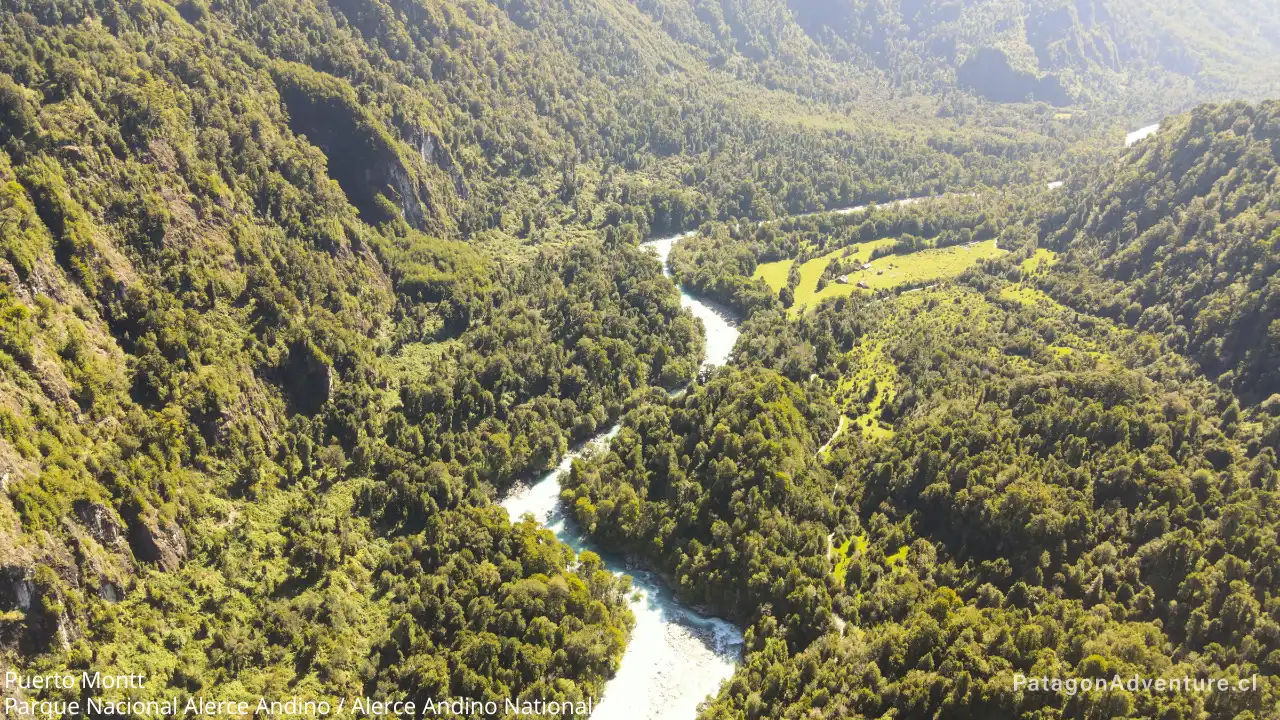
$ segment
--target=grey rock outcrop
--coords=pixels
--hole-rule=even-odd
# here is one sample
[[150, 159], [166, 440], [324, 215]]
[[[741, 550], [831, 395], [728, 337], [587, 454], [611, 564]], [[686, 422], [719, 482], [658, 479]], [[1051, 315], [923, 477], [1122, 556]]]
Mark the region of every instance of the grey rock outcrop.
[[130, 526], [130, 543], [138, 561], [154, 564], [164, 571], [172, 571], [178, 569], [186, 559], [188, 554], [188, 546], [186, 536], [182, 529], [175, 524], [163, 522], [155, 518], [138, 517]]

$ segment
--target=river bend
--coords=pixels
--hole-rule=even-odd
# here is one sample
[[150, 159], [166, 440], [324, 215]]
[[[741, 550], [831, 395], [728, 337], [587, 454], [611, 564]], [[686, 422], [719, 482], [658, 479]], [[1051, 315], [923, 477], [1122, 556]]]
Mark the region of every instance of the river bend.
[[[635, 591], [630, 601], [636, 624], [617, 673], [608, 683], [591, 720], [693, 720], [699, 704], [717, 691], [721, 683], [731, 676], [742, 654], [742, 631], [724, 620], [703, 615], [680, 603], [661, 579], [595, 547], [572, 521], [560, 499], [560, 477], [578, 457], [606, 446], [619, 429], [616, 425], [566, 456], [558, 467], [528, 486], [516, 489], [501, 503], [514, 521], [528, 513], [576, 551], [592, 550], [601, 556], [606, 568], [618, 574], [631, 574]], [[740, 333], [721, 314], [680, 288], [681, 304], [702, 321], [706, 331], [706, 354], [703, 365], [724, 365]], [[668, 277], [667, 258], [678, 236], [648, 242], [644, 245], [654, 249]]]

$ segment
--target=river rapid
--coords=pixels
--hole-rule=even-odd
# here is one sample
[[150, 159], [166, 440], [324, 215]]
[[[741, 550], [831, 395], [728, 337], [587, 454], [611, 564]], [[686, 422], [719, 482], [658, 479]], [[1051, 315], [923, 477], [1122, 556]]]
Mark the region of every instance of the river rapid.
[[[726, 364], [740, 333], [726, 318], [725, 314], [687, 292], [684, 288], [679, 287], [681, 304], [704, 323], [706, 338], [706, 350], [703, 367]], [[657, 255], [661, 263], [664, 275], [672, 276], [667, 263], [670, 253], [676, 241], [694, 233], [687, 233], [648, 242], [641, 247], [651, 248]]]
[[1131, 132], [1126, 135], [1125, 143], [1125, 147], [1130, 147], [1144, 139], [1154, 134], [1159, 131], [1161, 127], [1160, 122], [1137, 129]]
[[[529, 514], [577, 552], [590, 550], [598, 554], [612, 573], [632, 575], [634, 591], [630, 605], [637, 621], [617, 674], [609, 681], [591, 720], [693, 720], [699, 704], [717, 691], [721, 683], [731, 676], [742, 654], [742, 631], [726, 621], [701, 614], [679, 602], [672, 591], [657, 577], [595, 547], [571, 520], [560, 499], [560, 477], [578, 457], [604, 448], [620, 428], [616, 425], [566, 456], [557, 468], [530, 485], [513, 491], [501, 503], [514, 521]], [[725, 364], [740, 333], [722, 315], [681, 288], [681, 304], [702, 321], [706, 331], [706, 354], [703, 366]], [[668, 277], [667, 257], [680, 235], [646, 243], [657, 255]]]

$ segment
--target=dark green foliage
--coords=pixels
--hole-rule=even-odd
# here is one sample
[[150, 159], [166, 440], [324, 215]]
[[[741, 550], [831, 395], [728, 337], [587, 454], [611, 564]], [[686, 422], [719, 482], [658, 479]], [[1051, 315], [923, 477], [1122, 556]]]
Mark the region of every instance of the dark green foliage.
[[[226, 6], [103, 3], [31, 13], [11, 2], [0, 15], [4, 153], [0, 155], [0, 502], [0, 643], [23, 667], [132, 671], [149, 666], [148, 695], [195, 694], [238, 684], [269, 696], [374, 694], [389, 698], [457, 695], [575, 700], [599, 697], [630, 633], [627, 587], [585, 553], [578, 561], [546, 531], [509, 522], [491, 499], [513, 481], [555, 465], [568, 447], [621, 414], [632, 393], [688, 382], [703, 351], [701, 334], [651, 255], [634, 245], [635, 219], [597, 234], [589, 222], [525, 252], [500, 233], [489, 246], [426, 234], [453, 231], [458, 202], [449, 172], [414, 152], [345, 79], [266, 59], [221, 18]], [[645, 218], [643, 209], [617, 203], [621, 216]]]
[[1163, 335], [1173, 349], [1195, 358], [1203, 372], [1236, 392], [1246, 404], [1257, 404], [1280, 390], [1280, 197], [1273, 180], [1280, 164], [1280, 104], [1270, 102], [1255, 106], [1240, 104], [1202, 108], [1171, 122], [1156, 136], [1133, 150], [1123, 171], [1096, 175], [1079, 191], [1079, 201], [1045, 217], [1040, 228], [1046, 245], [1068, 250], [1063, 264], [1041, 282], [1046, 290], [1067, 305]]
[[[1181, 318], [1230, 306], [1266, 311], [1266, 281], [1274, 276], [1272, 198], [1256, 177], [1272, 175], [1271, 104], [1201, 108], [1122, 160], [1079, 170], [1074, 192], [1024, 193], [996, 203], [960, 200], [897, 215], [895, 234], [910, 220], [924, 238], [987, 226], [1012, 253], [939, 288], [876, 298], [840, 298], [792, 320], [770, 304], [750, 305], [733, 363], [679, 398], [633, 409], [608, 455], [576, 468], [567, 493], [581, 522], [601, 540], [642, 555], [665, 569], [687, 597], [736, 613], [735, 601], [770, 576], [779, 592], [810, 576], [826, 629], [788, 611], [799, 595], [755, 597], [744, 666], [700, 717], [807, 717], [1272, 717], [1278, 704], [1273, 676], [1280, 653], [1276, 431], [1274, 398], [1250, 409], [1256, 375], [1240, 383], [1213, 382], [1196, 371], [1207, 364], [1178, 333], [1180, 323], [1152, 324], [1144, 305], [1127, 313], [1130, 304], [1183, 302]], [[673, 264], [693, 282], [741, 299], [756, 258], [775, 247], [825, 253], [878, 219], [875, 215], [803, 218], [787, 230], [759, 226], [734, 239], [726, 228], [711, 227], [673, 252]], [[797, 426], [765, 406], [743, 415], [795, 433], [795, 456], [754, 453], [750, 442], [712, 444], [711, 428], [733, 440], [736, 392], [768, 398], [757, 379], [777, 374], [804, 384], [807, 398], [831, 397], [848, 422], [824, 454], [813, 449], [834, 430], [826, 411], [803, 413]], [[1013, 675], [1258, 678], [1258, 690], [1216, 694], [1133, 691], [1081, 694], [1014, 692]], [[749, 502], [728, 513], [707, 511], [723, 489], [744, 500], [767, 488], [731, 479], [758, 476], [762, 466], [796, 481], [794, 490], [766, 505], [796, 525], [737, 540], [761, 516]], [[743, 555], [794, 557], [787, 574], [742, 571], [730, 586], [717, 562]], [[1038, 239], [1063, 253], [1056, 264], [1023, 274]], [[1257, 327], [1249, 311], [1215, 316], [1223, 336]], [[831, 230], [801, 241], [807, 223], [828, 223]], [[688, 537], [677, 555], [666, 537]]]
[[830, 620], [830, 602], [827, 596], [824, 529], [834, 511], [829, 502], [832, 478], [816, 466], [817, 434], [834, 428], [831, 405], [771, 371], [725, 371], [698, 385], [669, 406], [645, 406], [628, 414], [608, 453], [587, 463], [577, 462], [564, 484], [564, 494], [581, 526], [602, 541], [653, 558], [678, 591], [689, 600], [744, 621], [771, 615], [782, 621], [792, 646], [802, 647], [824, 632]]
[[703, 227], [697, 235], [679, 242], [673, 247], [669, 260], [673, 275], [680, 284], [705, 297], [725, 305], [744, 318], [757, 311], [774, 307], [779, 301], [764, 281], [751, 278], [758, 262], [750, 249], [735, 241], [725, 226], [720, 223]]
[[[1271, 387], [1269, 283], [1274, 269], [1273, 107], [1204, 109], [1130, 155], [1113, 180], [1083, 175], [1115, 117], [1091, 102], [1070, 118], [1042, 104], [991, 106], [955, 89], [950, 68], [989, 39], [989, 23], [957, 45], [947, 3], [853, 4], [828, 18], [813, 3], [381, 0], [0, 0], [0, 554], [0, 646], [6, 664], [33, 671], [147, 672], [146, 697], [242, 692], [269, 696], [582, 700], [599, 696], [630, 634], [626, 584], [529, 522], [510, 523], [493, 500], [513, 483], [553, 467], [569, 446], [624, 418], [611, 452], [575, 466], [565, 486], [576, 516], [597, 539], [650, 561], [684, 597], [750, 625], [748, 658], [706, 717], [1001, 716], [1268, 717], [1275, 692], [1192, 702], [1144, 696], [1073, 703], [1009, 695], [1007, 673], [1046, 665], [1153, 671], [1172, 663], [1211, 675], [1277, 673], [1276, 404], [1245, 386]], [[1022, 259], [1039, 239], [1067, 253], [1063, 264], [1033, 280], [1050, 291], [1088, 287], [1081, 310], [1025, 306], [1005, 293], [1022, 272], [1012, 259], [978, 269], [954, 287], [907, 296], [833, 302], [793, 322], [751, 274], [758, 263], [895, 236], [900, 252], [999, 235]], [[1206, 84], [1203, 93], [1267, 83], [1221, 83], [1215, 68], [1184, 67], [1195, 44], [1157, 38], [1109, 51], [1143, 16], [1073, 18], [1059, 36], [1038, 2], [1025, 31], [1039, 67], [1011, 64], [1079, 99], [1110, 98], [1121, 71], [1134, 78], [1133, 113], [1180, 104], [1198, 90], [1154, 67]], [[745, 337], [732, 365], [669, 397], [696, 374], [704, 340], [640, 239], [705, 226], [671, 256], [678, 278], [743, 313]], [[771, 222], [782, 215], [1041, 181], [1071, 166], [1079, 205], [1027, 194]], [[1243, 59], [1271, 43], [1263, 6], [1221, 20], [1262, 19], [1239, 40]], [[1195, 298], [1158, 276], [1165, 267], [1194, 280]], [[858, 386], [872, 343], [884, 376]], [[1154, 227], [1171, 257], [1134, 249]], [[1222, 384], [1208, 384], [1175, 351], [1185, 349]], [[858, 420], [824, 450], [842, 414]]]
[[[781, 328], [782, 316], [760, 312], [746, 326], [739, 363], [784, 367], [770, 348], [812, 347], [811, 361], [794, 374], [816, 373], [825, 384], [857, 371], [845, 349], [882, 343], [896, 370], [892, 438], [871, 440], [846, 432], [825, 458], [834, 483], [833, 547], [852, 537], [865, 537], [866, 548], [849, 547], [850, 565], [832, 573], [832, 613], [849, 622], [793, 656], [783, 640], [797, 626], [757, 621], [749, 634], [747, 663], [703, 717], [800, 717], [814, 707], [825, 717], [880, 716], [887, 712], [964, 717], [1031, 717], [1048, 710], [1082, 718], [1120, 701], [1129, 717], [1173, 717], [1203, 710], [1210, 717], [1232, 718], [1246, 709], [1267, 718], [1276, 700], [1272, 674], [1280, 628], [1274, 572], [1277, 480], [1272, 449], [1252, 450], [1232, 437], [1231, 398], [1189, 373], [1189, 363], [1162, 350], [1158, 341], [1052, 305], [1029, 307], [1001, 300], [999, 280], [986, 297], [966, 288], [936, 289], [887, 301], [837, 301], [801, 318], [796, 332]], [[1013, 693], [1012, 674], [1245, 677], [1259, 672], [1260, 691], [1211, 697], [1138, 692], [1120, 696]], [[1051, 346], [1079, 347], [1094, 342], [1100, 356], [1052, 351]]]

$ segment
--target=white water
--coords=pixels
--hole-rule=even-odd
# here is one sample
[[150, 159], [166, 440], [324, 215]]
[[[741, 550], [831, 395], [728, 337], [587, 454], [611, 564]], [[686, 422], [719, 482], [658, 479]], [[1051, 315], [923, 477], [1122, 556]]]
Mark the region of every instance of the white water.
[[[758, 223], [760, 225], [794, 219], [828, 214], [839, 215], [845, 215], [864, 212], [872, 208], [872, 205], [859, 205], [855, 206], [818, 211], [807, 212], [794, 215], [790, 215], [769, 220], [763, 220]], [[876, 204], [875, 208], [885, 209], [901, 205], [913, 205], [930, 199], [941, 198], [947, 196], [921, 196], [887, 201]]]
[[[558, 467], [530, 486], [515, 490], [501, 503], [514, 521], [529, 513], [575, 551], [594, 550], [614, 574], [631, 574], [635, 591], [630, 603], [636, 623], [616, 676], [609, 681], [591, 720], [690, 720], [696, 716], [697, 706], [731, 676], [741, 656], [743, 641], [741, 632], [728, 622], [699, 614], [679, 603], [669, 588], [651, 573], [633, 569], [593, 547], [567, 516], [560, 498], [560, 476], [569, 470], [574, 459], [603, 446], [620, 430], [616, 425], [565, 457]], [[681, 289], [681, 304], [702, 320], [707, 332], [707, 351], [704, 366], [725, 364], [739, 334], [720, 314]], [[678, 236], [646, 243], [655, 249], [667, 275], [666, 260]]]
[[1126, 135], [1125, 143], [1125, 147], [1130, 147], [1140, 141], [1158, 132], [1161, 126], [1158, 122], [1131, 132]]
[[695, 718], [697, 705], [719, 689], [720, 683], [731, 676], [741, 654], [743, 638], [739, 630], [723, 620], [701, 616], [680, 604], [662, 581], [647, 572], [634, 570], [590, 545], [575, 524], [571, 523], [560, 500], [560, 475], [568, 471], [574, 459], [606, 444], [620, 429], [615, 426], [564, 458], [558, 467], [532, 485], [512, 493], [501, 503], [513, 520], [529, 514], [577, 552], [592, 550], [601, 555], [606, 568], [617, 574], [632, 574], [634, 593], [630, 603], [636, 623], [616, 676], [607, 684], [602, 699], [592, 715], [592, 720], [649, 720]]
[[[680, 288], [681, 304], [695, 316], [702, 320], [706, 330], [706, 353], [703, 366], [725, 365], [739, 336], [739, 331], [728, 322], [724, 315]], [[690, 233], [646, 242], [643, 247], [652, 248], [658, 256], [665, 275], [671, 276], [667, 265], [669, 255], [676, 241]]]

